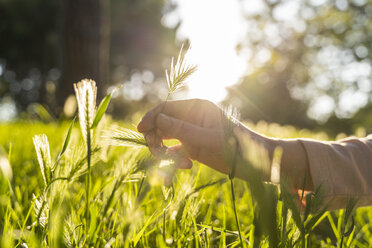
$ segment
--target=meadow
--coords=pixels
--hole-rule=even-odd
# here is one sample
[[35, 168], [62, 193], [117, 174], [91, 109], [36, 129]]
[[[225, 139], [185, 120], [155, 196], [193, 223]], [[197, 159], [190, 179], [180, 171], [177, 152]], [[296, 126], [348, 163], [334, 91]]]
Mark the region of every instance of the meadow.
[[[97, 149], [92, 152], [90, 206], [89, 214], [90, 222], [86, 227], [85, 199], [87, 162], [86, 161], [86, 149], [77, 123], [73, 125], [70, 142], [54, 171], [53, 178], [68, 178], [56, 181], [46, 188], [32, 139], [36, 135], [43, 133], [48, 137], [52, 162], [57, 159], [70, 125], [66, 122], [45, 124], [37, 121], [22, 121], [0, 125], [1, 162], [0, 197], [0, 219], [1, 247], [81, 247], [85, 246], [100, 247], [239, 247], [240, 243], [228, 176], [216, 172], [196, 162], [191, 170], [177, 170], [172, 180], [172, 186], [164, 186], [164, 180], [168, 166], [155, 166], [148, 169], [141, 163], [148, 154], [147, 148], [112, 146], [99, 139], [101, 130], [113, 124], [123, 127], [132, 127], [128, 124], [112, 121], [108, 117], [103, 119], [95, 132], [95, 142]], [[345, 211], [341, 210], [323, 213], [306, 233], [304, 238], [305, 242], [301, 242], [301, 224], [297, 225], [294, 210], [285, 211], [282, 196], [272, 199], [276, 212], [273, 229], [278, 233], [278, 241], [271, 241], [262, 223], [265, 218], [257, 214], [262, 208], [252, 194], [248, 183], [234, 178], [236, 208], [244, 247], [267, 247], [275, 245], [282, 247], [339, 247], [344, 234], [343, 247], [369, 247], [371, 243], [371, 208], [360, 208], [353, 214], [353, 223], [348, 225], [345, 232]], [[308, 131], [261, 122], [252, 127], [261, 132], [278, 137], [309, 137], [323, 139], [327, 138], [324, 133], [312, 133]], [[301, 213], [299, 222], [307, 224], [304, 213]], [[309, 214], [308, 220], [315, 217]]]
[[[145, 138], [132, 127], [139, 120], [129, 123], [112, 120], [105, 112], [110, 101], [112, 93], [106, 96], [97, 107], [95, 82], [88, 80], [83, 80], [74, 86], [78, 104], [78, 119], [45, 123], [30, 119], [0, 124], [0, 247], [9, 247], [315, 247], [369, 247], [372, 243], [371, 208], [355, 208], [358, 199], [351, 199], [345, 209], [330, 212], [322, 201], [321, 189], [296, 196], [285, 182], [268, 183], [263, 181], [259, 171], [260, 163], [268, 163], [261, 148], [249, 142], [244, 146], [245, 151], [238, 153], [237, 138], [226, 125], [226, 160], [231, 165], [229, 175], [223, 175], [195, 161], [191, 170], [177, 170], [177, 157], [154, 158], [150, 153]], [[327, 140], [327, 134], [295, 129], [294, 127], [260, 122], [255, 125], [246, 123], [253, 129], [270, 136], [281, 138], [311, 138]], [[169, 88], [168, 99], [197, 67], [184, 65], [182, 55], [166, 74]], [[245, 168], [246, 181], [234, 178], [235, 168]], [[281, 151], [276, 150], [272, 164], [280, 169]], [[307, 202], [303, 209], [298, 202]]]

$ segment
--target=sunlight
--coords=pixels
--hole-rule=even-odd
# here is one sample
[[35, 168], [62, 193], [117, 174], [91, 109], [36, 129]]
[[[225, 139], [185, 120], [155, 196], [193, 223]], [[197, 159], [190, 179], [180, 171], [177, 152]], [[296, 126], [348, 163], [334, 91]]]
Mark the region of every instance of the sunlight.
[[[167, 14], [163, 19], [163, 25], [173, 27], [179, 24], [177, 36], [180, 41], [189, 40], [192, 48], [189, 54], [189, 61], [199, 66], [198, 70], [190, 79], [188, 83], [188, 91], [185, 97], [207, 99], [217, 103], [221, 102], [226, 96], [227, 92], [226, 88], [239, 82], [243, 77], [248, 75], [271, 59], [271, 50], [264, 48], [254, 52], [246, 41], [251, 40], [258, 42], [262, 39], [255, 30], [259, 27], [254, 26], [246, 19], [258, 15], [263, 14], [267, 11], [267, 7], [262, 0], [204, 0], [200, 1], [194, 0], [185, 1], [173, 0], [177, 7], [174, 11]], [[371, 71], [371, 66], [366, 62], [348, 62], [345, 66], [343, 61], [350, 61], [345, 56], [350, 53], [333, 46], [324, 46], [314, 58], [316, 60], [322, 57], [318, 63], [329, 72], [334, 72], [335, 77], [346, 83], [367, 81]], [[366, 93], [361, 92], [357, 93], [363, 96], [358, 103], [352, 104], [347, 99], [355, 94], [342, 94], [338, 104], [331, 102], [329, 96], [317, 99], [312, 99], [308, 113], [310, 117], [324, 122], [336, 110], [336, 115], [344, 118], [352, 115], [360, 108], [367, 104]], [[275, 20], [283, 23], [294, 30], [301, 33], [305, 31], [307, 25], [299, 16], [299, 14], [309, 17], [315, 14], [308, 10], [300, 13], [301, 8], [300, 1], [290, 0], [282, 2], [275, 7], [272, 14]], [[277, 26], [267, 24], [264, 28], [264, 32], [272, 46], [278, 45], [281, 41], [280, 31]], [[313, 83], [319, 88], [325, 88], [321, 84], [327, 83], [329, 88], [332, 77], [328, 77], [325, 72], [314, 71], [312, 75]], [[365, 58], [368, 54], [368, 50], [363, 46], [358, 46], [355, 51], [359, 58]], [[317, 6], [323, 4], [325, 0], [312, 0], [310, 5]], [[305, 90], [299, 99], [303, 99], [311, 91]], [[240, 43], [244, 43], [239, 55], [236, 48]]]
[[[248, 62], [251, 51], [246, 52], [237, 53], [236, 48], [238, 44], [249, 36], [249, 25], [245, 18], [250, 15], [258, 14], [263, 12], [265, 8], [262, 0], [251, 0], [247, 1], [229, 0], [205, 0], [201, 1], [193, 0], [185, 1], [173, 0], [177, 6], [176, 10], [166, 15], [163, 20], [164, 26], [175, 27], [180, 21], [180, 24], [177, 35], [180, 40], [188, 39], [191, 43], [192, 49], [189, 55], [190, 62], [198, 65], [199, 69], [190, 79], [188, 84], [189, 88], [187, 95], [190, 98], [202, 98], [210, 100], [217, 103], [223, 100], [227, 94], [226, 87], [236, 84], [247, 72], [250, 68]], [[278, 19], [290, 19], [294, 17], [298, 10], [298, 3], [295, 1], [291, 1], [276, 10], [275, 14]]]
[[243, 39], [247, 31], [247, 25], [241, 14], [241, 6], [239, 1], [217, 0], [210, 0], [200, 1], [192, 0], [190, 1], [177, 1], [178, 7], [176, 11], [167, 16], [164, 21], [166, 25], [171, 25], [177, 22], [177, 18], [182, 21], [177, 34], [180, 39], [189, 39], [192, 46], [189, 56], [189, 61], [198, 65], [199, 69], [190, 79], [188, 85], [189, 89], [188, 93], [188, 97], [193, 98], [202, 98], [210, 100], [217, 103], [223, 100], [226, 95], [226, 87], [238, 82], [246, 70], [246, 61], [243, 56], [237, 56], [236, 47], [240, 40]]

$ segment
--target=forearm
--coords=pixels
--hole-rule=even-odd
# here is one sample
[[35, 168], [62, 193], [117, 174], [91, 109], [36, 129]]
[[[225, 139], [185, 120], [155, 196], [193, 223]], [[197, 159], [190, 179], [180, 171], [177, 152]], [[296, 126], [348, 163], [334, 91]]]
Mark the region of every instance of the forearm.
[[313, 184], [310, 172], [309, 164], [307, 156], [305, 149], [302, 144], [298, 140], [292, 139], [276, 139], [267, 137], [248, 128], [242, 125], [240, 129], [244, 130], [245, 133], [248, 134], [250, 139], [260, 145], [264, 147], [268, 154], [270, 162], [272, 161], [275, 148], [280, 147], [282, 148], [282, 154], [280, 168], [280, 174], [281, 180], [285, 180], [287, 182], [292, 186], [297, 189], [302, 189], [305, 180], [305, 190], [313, 190]]
[[281, 162], [280, 172], [281, 176], [281, 180], [284, 180], [290, 183], [293, 187], [297, 189], [302, 189], [305, 185], [305, 190], [313, 191], [314, 189], [311, 175], [310, 168], [307, 156], [305, 149], [302, 144], [298, 140], [290, 139], [278, 139], [270, 142], [274, 142], [278, 146], [282, 147], [283, 151]]

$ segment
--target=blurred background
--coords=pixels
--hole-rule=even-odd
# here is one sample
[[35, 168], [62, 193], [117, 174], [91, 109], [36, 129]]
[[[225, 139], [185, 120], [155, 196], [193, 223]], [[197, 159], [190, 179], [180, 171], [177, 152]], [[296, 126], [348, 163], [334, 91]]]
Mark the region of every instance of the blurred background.
[[27, 118], [37, 118], [47, 122], [62, 118], [72, 118], [76, 109], [73, 95], [73, 84], [84, 78], [91, 78], [96, 81], [99, 89], [98, 100], [117, 86], [123, 84], [108, 111], [117, 119], [130, 119], [133, 114], [144, 111], [164, 99], [167, 92], [164, 70], [169, 67], [172, 56], [176, 56], [182, 43], [192, 47], [189, 56], [190, 63], [199, 64], [199, 70], [190, 80], [186, 89], [178, 94], [179, 98], [205, 98], [221, 105], [233, 105], [240, 110], [242, 119], [254, 122], [264, 121], [323, 131], [332, 137], [340, 133], [350, 134], [358, 131], [372, 133], [372, 62], [372, 0], [141, 0], [0, 0], [0, 121], [4, 122]]

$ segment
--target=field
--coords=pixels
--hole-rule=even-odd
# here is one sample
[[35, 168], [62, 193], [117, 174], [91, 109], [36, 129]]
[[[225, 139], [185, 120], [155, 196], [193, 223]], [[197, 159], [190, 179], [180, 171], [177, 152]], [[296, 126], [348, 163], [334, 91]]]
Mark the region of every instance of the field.
[[[298, 206], [276, 190], [277, 186], [264, 187], [267, 196], [273, 196], [273, 199], [260, 199], [256, 194], [257, 190], [248, 183], [238, 179], [233, 179], [234, 187], [233, 195], [228, 176], [214, 171], [203, 165], [196, 162], [191, 170], [179, 170], [172, 173], [172, 166], [168, 164], [144, 166], [148, 152], [146, 147], [131, 147], [111, 146], [101, 138], [104, 130], [114, 124], [123, 127], [131, 127], [129, 123], [114, 122], [105, 116], [93, 133], [94, 141], [91, 164], [91, 184], [89, 194], [89, 213], [86, 212], [87, 160], [86, 148], [77, 121], [73, 126], [69, 143], [47, 184], [44, 181], [42, 172], [33, 143], [33, 136], [45, 133], [50, 144], [51, 164], [55, 162], [62, 149], [70, 125], [69, 121], [46, 124], [35, 121], [23, 121], [0, 125], [1, 162], [0, 185], [0, 219], [1, 247], [184, 247], [267, 247], [271, 246], [290, 247], [369, 247], [372, 242], [371, 208], [360, 208], [355, 212], [347, 213], [343, 210], [328, 212], [299, 214]], [[252, 127], [256, 130], [277, 137], [307, 137], [327, 139], [327, 135], [262, 122]], [[235, 216], [233, 196], [235, 200], [238, 225]], [[267, 206], [262, 205], [262, 201], [271, 205]], [[160, 161], [149, 160], [154, 164]]]
[[[355, 211], [357, 199], [351, 199], [344, 210], [327, 213], [327, 206], [322, 203], [322, 189], [318, 188], [312, 193], [296, 195], [284, 181], [276, 179], [276, 184], [264, 182], [262, 176], [264, 169], [273, 167], [280, 171], [281, 150], [276, 148], [272, 162], [263, 148], [247, 139], [243, 140], [235, 133], [232, 116], [226, 114], [224, 158], [230, 173], [225, 176], [195, 161], [191, 170], [178, 170], [179, 156], [163, 153], [157, 159], [149, 152], [147, 142], [141, 134], [134, 130], [133, 124], [115, 121], [104, 115], [113, 93], [106, 95], [97, 108], [96, 101], [96, 83], [91, 80], [83, 80], [74, 85], [78, 107], [78, 118], [68, 122], [54, 122], [47, 124], [35, 121], [26, 120], [0, 125], [0, 219], [1, 247], [305, 247], [323, 246], [328, 247], [369, 247], [371, 240], [370, 211], [366, 208]], [[251, 127], [261, 133], [280, 138], [306, 137], [327, 140], [327, 135], [263, 122]], [[179, 58], [166, 75], [169, 88], [166, 102], [172, 93], [183, 86], [184, 81], [196, 70], [195, 66], [185, 65], [181, 50]], [[233, 178], [237, 169], [247, 181]], [[305, 203], [306, 207], [301, 207], [300, 202]]]

